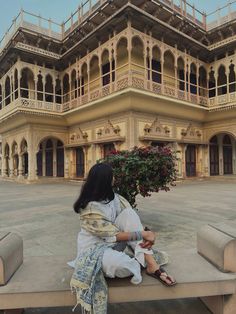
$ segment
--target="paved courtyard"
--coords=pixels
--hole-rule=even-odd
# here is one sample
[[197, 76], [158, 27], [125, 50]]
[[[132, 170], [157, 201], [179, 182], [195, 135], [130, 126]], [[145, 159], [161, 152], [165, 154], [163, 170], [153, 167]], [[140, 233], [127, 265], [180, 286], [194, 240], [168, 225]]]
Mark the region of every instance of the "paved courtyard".
[[[69, 255], [72, 259], [76, 253], [76, 239], [79, 228], [79, 220], [73, 211], [72, 206], [78, 194], [81, 184], [72, 182], [64, 183], [48, 183], [28, 185], [24, 185], [8, 182], [0, 181], [0, 231], [8, 230], [16, 232], [24, 238], [24, 256], [53, 255]], [[196, 245], [196, 230], [206, 223], [221, 222], [236, 222], [235, 190], [236, 180], [205, 180], [203, 181], [189, 181], [177, 183], [177, 186], [172, 188], [170, 192], [161, 192], [153, 195], [149, 198], [138, 198], [138, 204], [139, 214], [144, 224], [158, 232], [158, 247], [168, 252], [182, 248], [190, 248]], [[128, 313], [133, 314], [141, 313], [156, 314], [205, 314], [209, 313], [198, 299], [194, 299], [187, 300], [156, 302], [145, 302], [130, 304], [113, 305], [109, 306], [109, 313], [118, 314]], [[60, 313], [71, 313], [70, 309], [43, 309], [39, 310], [27, 310], [26, 314], [37, 313], [53, 314]]]

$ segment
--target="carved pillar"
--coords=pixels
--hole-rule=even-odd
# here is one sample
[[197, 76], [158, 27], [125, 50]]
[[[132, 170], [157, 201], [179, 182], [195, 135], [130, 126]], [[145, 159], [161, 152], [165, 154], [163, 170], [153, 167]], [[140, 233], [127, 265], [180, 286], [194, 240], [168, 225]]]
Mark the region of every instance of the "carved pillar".
[[70, 156], [71, 148], [65, 148], [64, 153], [64, 178], [68, 178], [67, 179], [70, 177], [69, 172]]
[[21, 178], [23, 178], [23, 154], [19, 154], [19, 165], [18, 172], [18, 176], [19, 180]]
[[32, 137], [30, 145], [29, 143], [28, 156], [28, 180], [31, 181], [38, 179], [37, 174], [37, 160], [36, 155], [37, 151], [34, 144], [32, 142], [33, 142], [33, 134]]
[[12, 154], [9, 158], [9, 175], [12, 179], [14, 176], [14, 166], [13, 162], [13, 158]]
[[88, 172], [88, 146], [83, 146], [82, 149], [83, 149], [84, 157], [84, 177], [86, 177]]
[[12, 83], [12, 75], [9, 76], [10, 80], [10, 104], [13, 100], [12, 93], [13, 84]]

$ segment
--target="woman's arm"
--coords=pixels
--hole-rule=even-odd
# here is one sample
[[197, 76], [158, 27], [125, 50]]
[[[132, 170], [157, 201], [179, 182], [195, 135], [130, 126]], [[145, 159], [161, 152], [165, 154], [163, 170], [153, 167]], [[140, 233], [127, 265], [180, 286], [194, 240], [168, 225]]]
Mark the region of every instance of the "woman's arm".
[[[144, 244], [141, 246], [144, 248], [149, 248], [154, 244], [155, 240], [155, 233], [151, 231], [141, 231], [142, 236], [144, 241]], [[130, 241], [131, 238], [133, 234], [133, 232], [119, 232], [116, 236], [116, 238], [117, 242], [126, 241]]]

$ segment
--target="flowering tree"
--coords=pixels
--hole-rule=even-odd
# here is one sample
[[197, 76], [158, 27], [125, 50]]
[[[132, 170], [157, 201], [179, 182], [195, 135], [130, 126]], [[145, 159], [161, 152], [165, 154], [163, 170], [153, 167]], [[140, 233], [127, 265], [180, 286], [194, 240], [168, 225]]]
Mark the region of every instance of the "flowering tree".
[[157, 192], [161, 190], [169, 191], [169, 186], [173, 185], [176, 178], [176, 170], [175, 166], [177, 158], [176, 157], [169, 147], [149, 147], [141, 148], [135, 147], [133, 150], [113, 151], [102, 161], [108, 163], [112, 166], [114, 173], [114, 190], [128, 200], [133, 207], [136, 207], [136, 196], [139, 194], [145, 197], [150, 196], [152, 192]]

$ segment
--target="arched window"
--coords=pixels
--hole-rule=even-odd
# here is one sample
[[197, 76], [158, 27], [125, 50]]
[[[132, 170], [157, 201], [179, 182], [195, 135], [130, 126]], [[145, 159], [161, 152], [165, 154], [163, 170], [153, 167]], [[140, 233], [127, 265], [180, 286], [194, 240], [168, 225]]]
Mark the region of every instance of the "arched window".
[[185, 89], [185, 65], [184, 61], [182, 57], [179, 57], [177, 63], [178, 80], [178, 83], [179, 89], [184, 91]]
[[202, 66], [200, 66], [199, 71], [199, 95], [202, 96], [206, 97], [207, 95], [207, 74], [206, 69]]
[[218, 95], [222, 95], [227, 93], [227, 77], [225, 71], [226, 70], [224, 66], [222, 65], [221, 65], [218, 70], [218, 77], [217, 81], [218, 89]]
[[216, 95], [216, 86], [215, 77], [213, 69], [212, 68], [209, 74], [209, 80], [208, 84], [209, 90], [209, 98], [215, 97]]
[[117, 72], [118, 74], [125, 71], [126, 70], [125, 68], [127, 64], [128, 66], [128, 50], [127, 48], [128, 44], [127, 39], [122, 37], [118, 42], [117, 45]]
[[76, 71], [74, 68], [73, 71], [71, 73], [71, 95], [72, 97], [70, 98], [74, 99], [77, 98], [78, 93], [77, 92], [78, 85], [77, 82]]
[[69, 85], [69, 75], [67, 74], [65, 74], [63, 78], [63, 100], [64, 102], [68, 102], [69, 100], [69, 92], [70, 88]]
[[231, 63], [229, 67], [229, 93], [235, 92], [236, 90], [236, 82], [235, 69], [234, 71], [235, 65]]
[[46, 102], [53, 102], [53, 81], [52, 76], [48, 74], [46, 77], [45, 88], [45, 98]]
[[10, 80], [9, 76], [7, 76], [5, 82], [5, 105], [6, 107], [9, 103], [10, 105], [11, 99], [11, 91]]
[[166, 51], [164, 54], [164, 72], [163, 70], [164, 78], [164, 84], [168, 85], [174, 88], [175, 86], [175, 60], [174, 56], [171, 51]]
[[21, 72], [20, 89], [20, 91], [21, 97], [26, 98], [35, 99], [35, 91], [34, 76], [33, 72], [28, 68], [24, 68]]
[[143, 72], [144, 70], [144, 45], [141, 39], [137, 36], [136, 36], [132, 38], [132, 43], [131, 56], [131, 60], [132, 68], [139, 71]]
[[81, 95], [83, 95], [87, 94], [88, 90], [88, 68], [87, 63], [85, 63], [82, 65], [81, 72]]
[[37, 100], [43, 101], [43, 78], [41, 74], [38, 75], [37, 86]]
[[112, 57], [112, 69], [109, 68], [111, 68], [110, 63], [109, 56], [109, 52], [108, 50], [104, 50], [102, 54], [102, 80], [103, 86], [104, 86], [110, 83], [111, 70], [112, 72], [112, 80], [113, 82], [115, 78], [114, 73], [115, 75], [114, 69], [115, 71], [115, 61]]
[[55, 97], [56, 103], [60, 104], [62, 103], [62, 99], [61, 92], [62, 92], [61, 87], [61, 81], [58, 77], [56, 80], [55, 93], [56, 94]]
[[197, 94], [197, 78], [196, 74], [197, 70], [196, 66], [193, 62], [190, 66], [190, 92], [193, 94]]
[[15, 69], [14, 76], [14, 86], [15, 90], [14, 91], [15, 95], [15, 99], [19, 98], [18, 97], [18, 71], [19, 70]]
[[100, 84], [100, 80], [99, 65], [99, 60], [97, 55], [94, 55], [91, 60], [90, 63], [90, 91], [95, 89], [99, 88]]
[[[161, 84], [162, 80], [162, 73], [161, 64], [161, 54], [160, 50], [156, 45], [154, 48], [153, 46], [152, 55], [151, 65], [152, 75], [152, 81], [156, 82]], [[149, 60], [148, 61], [149, 63]]]

